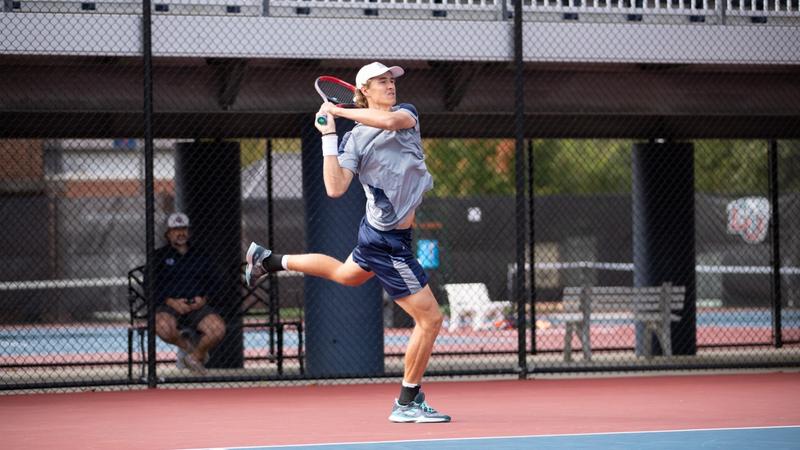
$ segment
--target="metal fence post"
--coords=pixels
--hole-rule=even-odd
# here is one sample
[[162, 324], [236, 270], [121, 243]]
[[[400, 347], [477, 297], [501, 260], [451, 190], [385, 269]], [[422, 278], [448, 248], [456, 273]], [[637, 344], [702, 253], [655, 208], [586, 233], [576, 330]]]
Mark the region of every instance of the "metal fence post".
[[768, 147], [769, 171], [769, 191], [771, 207], [770, 234], [772, 276], [771, 277], [771, 291], [773, 334], [773, 345], [777, 348], [781, 348], [783, 343], [782, 336], [782, 319], [781, 315], [782, 309], [780, 244], [779, 201], [778, 160], [778, 150], [777, 141], [773, 139], [769, 141]]
[[516, 0], [514, 8], [514, 53], [515, 75], [515, 165], [516, 214], [516, 256], [515, 260], [518, 268], [514, 282], [514, 300], [516, 304], [518, 343], [518, 361], [520, 373], [520, 378], [525, 378], [527, 371], [526, 339], [525, 288], [524, 290], [525, 269], [526, 215], [525, 195], [524, 132], [524, 73], [522, 39], [522, 0]]
[[145, 270], [145, 294], [148, 304], [147, 324], [148, 330], [147, 355], [148, 361], [148, 374], [147, 379], [148, 387], [153, 388], [157, 387], [156, 360], [155, 309], [153, 294], [154, 279], [153, 266], [155, 240], [154, 235], [154, 184], [153, 163], [154, 159], [152, 122], [153, 110], [152, 48], [151, 33], [151, 0], [143, 0], [142, 23], [143, 55], [144, 72], [143, 76], [144, 86], [143, 90], [144, 102], [145, 180], [146, 265]]
[[528, 176], [526, 181], [528, 190], [528, 248], [529, 254], [527, 260], [530, 267], [530, 285], [528, 291], [529, 295], [531, 336], [530, 349], [530, 354], [536, 354], [537, 350], [536, 333], [536, 325], [537, 321], [536, 310], [536, 284], [534, 275], [535, 273], [535, 231], [534, 220], [535, 212], [534, 208], [535, 204], [534, 173], [534, 147], [533, 140], [529, 138], [527, 149], [528, 153], [527, 158], [528, 165], [527, 170]]

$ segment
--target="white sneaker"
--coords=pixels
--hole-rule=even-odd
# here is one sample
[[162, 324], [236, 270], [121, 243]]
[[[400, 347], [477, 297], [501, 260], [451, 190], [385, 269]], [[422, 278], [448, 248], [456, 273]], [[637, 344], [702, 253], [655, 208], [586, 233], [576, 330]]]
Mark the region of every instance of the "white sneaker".
[[425, 397], [423, 393], [419, 392], [413, 401], [406, 405], [401, 405], [395, 400], [389, 420], [396, 423], [444, 423], [452, 421], [450, 416], [439, 412], [425, 402]]
[[[176, 356], [176, 367], [181, 370], [188, 369], [192, 370], [192, 368], [187, 362], [187, 358], [189, 355], [186, 351], [179, 347]], [[207, 364], [210, 359], [210, 355], [206, 353], [203, 363], [203, 367]], [[192, 358], [193, 361], [197, 361], [193, 357]]]
[[[207, 369], [205, 367], [203, 363], [201, 363], [191, 355], [187, 354], [184, 358], [184, 362], [186, 367], [193, 372], [203, 374], [207, 373]], [[208, 359], [206, 357], [206, 362]]]
[[269, 258], [272, 253], [273, 252], [253, 242], [249, 246], [246, 256], [247, 263], [245, 273], [245, 282], [247, 286], [253, 286], [258, 279], [267, 273], [267, 270], [263, 266], [264, 259]]

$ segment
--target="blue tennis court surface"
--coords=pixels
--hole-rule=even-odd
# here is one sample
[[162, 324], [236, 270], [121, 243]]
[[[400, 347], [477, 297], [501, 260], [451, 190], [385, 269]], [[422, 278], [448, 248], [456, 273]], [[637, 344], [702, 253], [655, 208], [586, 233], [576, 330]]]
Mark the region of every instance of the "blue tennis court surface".
[[[800, 426], [785, 427], [741, 428], [639, 432], [503, 437], [456, 439], [418, 440], [383, 442], [343, 443], [229, 448], [228, 450], [244, 449], [339, 450], [349, 449], [358, 450], [374, 449], [383, 450], [468, 450], [486, 449], [511, 450], [532, 449], [537, 450], [592, 449], [691, 450], [697, 449], [746, 450], [764, 449], [775, 450], [793, 450], [800, 449]], [[448, 426], [447, 425], [399, 425], [420, 427], [431, 426]]]

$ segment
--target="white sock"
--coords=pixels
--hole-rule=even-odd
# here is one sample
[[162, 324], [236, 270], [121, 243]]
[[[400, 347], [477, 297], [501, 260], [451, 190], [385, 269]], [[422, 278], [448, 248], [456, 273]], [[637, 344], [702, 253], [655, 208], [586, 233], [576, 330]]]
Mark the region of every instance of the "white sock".
[[419, 386], [419, 384], [416, 384], [408, 382], [405, 380], [402, 381], [402, 386], [405, 387], [413, 388]]
[[288, 270], [288, 255], [283, 255], [281, 259], [281, 266], [282, 266], [284, 270]]

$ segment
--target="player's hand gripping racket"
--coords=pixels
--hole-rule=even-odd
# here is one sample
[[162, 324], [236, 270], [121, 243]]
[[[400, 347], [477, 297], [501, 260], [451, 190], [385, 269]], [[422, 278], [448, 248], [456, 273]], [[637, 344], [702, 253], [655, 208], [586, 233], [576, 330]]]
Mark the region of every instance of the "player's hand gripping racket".
[[[330, 102], [339, 107], [354, 107], [354, 103], [355, 86], [337, 78], [330, 76], [320, 76], [315, 81], [315, 88], [324, 102]], [[325, 126], [327, 123], [327, 118], [321, 115], [316, 118], [318, 124]]]

